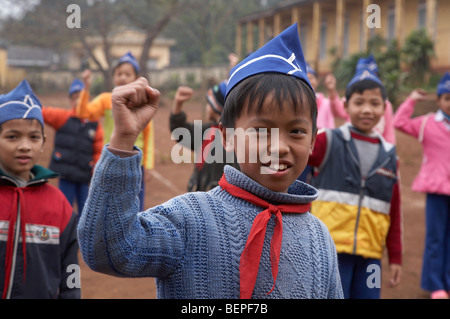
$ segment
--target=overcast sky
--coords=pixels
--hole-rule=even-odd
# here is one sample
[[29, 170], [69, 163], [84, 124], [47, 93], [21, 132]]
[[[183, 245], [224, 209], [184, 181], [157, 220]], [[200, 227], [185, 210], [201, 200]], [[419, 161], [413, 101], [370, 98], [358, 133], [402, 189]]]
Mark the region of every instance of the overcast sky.
[[0, 10], [0, 18], [3, 19], [10, 16], [15, 17], [20, 17], [23, 12], [24, 1], [25, 2], [32, 4], [31, 5], [35, 4], [39, 2], [39, 0], [16, 1], [14, 0], [0, 0], [1, 1]]

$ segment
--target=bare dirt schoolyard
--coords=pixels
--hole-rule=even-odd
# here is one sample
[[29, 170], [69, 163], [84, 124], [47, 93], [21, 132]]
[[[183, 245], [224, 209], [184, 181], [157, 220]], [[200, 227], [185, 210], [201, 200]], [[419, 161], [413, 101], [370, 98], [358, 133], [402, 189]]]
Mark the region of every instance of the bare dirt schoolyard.
[[[396, 288], [387, 288], [389, 266], [385, 257], [382, 264], [382, 299], [419, 299], [428, 298], [428, 293], [420, 289], [420, 280], [425, 228], [424, 210], [425, 206], [425, 195], [411, 192], [411, 184], [419, 169], [422, 157], [421, 145], [414, 139], [397, 131], [397, 148], [400, 161], [401, 183], [403, 215], [404, 245], [403, 277], [400, 286]], [[154, 122], [155, 126], [156, 160], [156, 166], [152, 175], [146, 177], [147, 188], [146, 193], [146, 208], [151, 207], [164, 202], [173, 197], [185, 192], [187, 183], [193, 168], [191, 164], [174, 164], [171, 159], [171, 151], [174, 143], [171, 139], [169, 128], [170, 100], [163, 98], [160, 108]], [[155, 283], [153, 278], [137, 279], [129, 279], [117, 278], [97, 273], [89, 269], [80, 256], [82, 298], [87, 299], [156, 299]], [[203, 95], [199, 93], [195, 102], [187, 103], [185, 107], [189, 120], [202, 119], [202, 109], [204, 105]], [[45, 96], [39, 96], [44, 106], [68, 107], [66, 94], [54, 94]], [[53, 147], [54, 131], [50, 127], [46, 127], [47, 140], [44, 155], [38, 164], [48, 166]], [[418, 106], [417, 113], [423, 113], [433, 110], [430, 106]], [[56, 186], [57, 181], [50, 182]]]

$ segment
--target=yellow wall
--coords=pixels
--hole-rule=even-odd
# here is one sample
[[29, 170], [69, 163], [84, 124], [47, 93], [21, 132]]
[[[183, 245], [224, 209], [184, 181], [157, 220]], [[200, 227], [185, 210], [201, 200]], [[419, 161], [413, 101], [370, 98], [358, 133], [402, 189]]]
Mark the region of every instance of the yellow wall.
[[[111, 45], [111, 49], [110, 53], [113, 59], [118, 59], [129, 51], [139, 60], [141, 53], [143, 43], [145, 39], [143, 33], [132, 30], [125, 30], [118, 33], [112, 38]], [[154, 41], [149, 53], [149, 59], [153, 59], [156, 60], [156, 69], [162, 69], [170, 65], [170, 47], [175, 44], [173, 40], [156, 38]], [[94, 54], [104, 68], [107, 68], [106, 59], [100, 44], [100, 39], [96, 38], [88, 40], [95, 47]], [[91, 60], [91, 65], [96, 65], [92, 62]]]
[[2, 90], [5, 88], [7, 76], [7, 50], [3, 48], [0, 48], [0, 90], [4, 91]]
[[435, 44], [435, 49], [437, 57], [433, 64], [434, 67], [439, 68], [443, 67], [450, 71], [450, 1], [446, 0], [442, 1], [442, 0], [438, 2], [437, 9], [437, 21], [436, 30], [437, 38]]
[[[348, 34], [349, 41], [348, 46], [348, 56], [362, 51], [361, 43], [362, 29], [367, 34], [368, 38], [372, 35], [378, 35], [387, 40], [389, 31], [388, 15], [390, 8], [394, 7], [399, 1], [393, 0], [344, 0], [344, 14], [348, 19], [349, 23]], [[306, 60], [312, 65], [316, 65], [316, 52], [320, 52], [320, 39], [313, 39], [313, 10], [314, 2], [319, 2], [321, 9], [321, 20], [327, 21], [327, 50], [335, 47], [337, 43], [344, 44], [336, 40], [336, 22], [337, 0], [317, 0], [313, 2], [300, 3], [293, 5], [299, 9], [299, 26], [306, 25], [307, 34], [306, 43], [303, 47]], [[437, 4], [435, 23], [426, 23], [430, 33], [430, 26], [437, 25], [434, 37], [436, 58], [432, 62], [432, 67], [437, 70], [450, 69], [450, 0], [435, 0]], [[421, 0], [403, 0], [404, 7], [401, 12], [401, 29], [395, 31], [401, 33], [401, 38], [397, 38], [400, 46], [412, 32], [418, 28], [418, 7]], [[366, 7], [363, 8], [364, 4], [377, 4], [381, 11], [381, 28], [367, 29], [362, 28], [370, 14], [366, 12]], [[282, 18], [278, 27], [283, 30], [292, 23], [293, 6], [276, 9], [274, 14], [278, 14]], [[327, 58], [318, 62], [319, 73], [330, 72], [333, 57], [327, 52]], [[244, 16], [245, 24], [254, 23], [254, 28], [257, 28], [259, 16], [256, 14], [246, 19]], [[273, 20], [270, 16], [265, 18], [267, 27], [275, 28]], [[434, 0], [426, 0], [425, 4], [430, 4]], [[364, 16], [362, 21], [363, 12]]]
[[6, 48], [0, 48], [0, 93], [4, 94], [5, 93], [11, 90], [27, 76], [27, 72], [24, 69], [11, 67], [8, 66], [8, 54]]

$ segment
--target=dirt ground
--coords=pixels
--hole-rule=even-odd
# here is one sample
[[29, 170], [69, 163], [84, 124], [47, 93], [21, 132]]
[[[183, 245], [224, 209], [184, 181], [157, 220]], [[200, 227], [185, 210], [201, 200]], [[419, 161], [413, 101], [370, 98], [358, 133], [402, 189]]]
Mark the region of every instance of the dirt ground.
[[[393, 288], [388, 288], [389, 268], [385, 257], [382, 262], [382, 299], [427, 299], [429, 294], [420, 288], [420, 279], [424, 239], [425, 221], [424, 217], [425, 199], [424, 195], [411, 192], [411, 184], [419, 169], [422, 156], [422, 150], [420, 144], [412, 138], [398, 131], [397, 136], [397, 145], [400, 162], [404, 239], [404, 256], [402, 281], [399, 287]], [[170, 110], [170, 100], [163, 99], [155, 121], [156, 167], [152, 174], [146, 176], [146, 208], [162, 203], [175, 196], [185, 192], [187, 182], [192, 171], [192, 164], [172, 164], [170, 153], [174, 143], [171, 139], [168, 125]], [[82, 298], [87, 299], [156, 299], [155, 283], [153, 278], [139, 279], [126, 279], [112, 277], [94, 272], [87, 267], [80, 255]], [[201, 93], [194, 101], [186, 104], [185, 109], [189, 114], [189, 120], [201, 119], [204, 102]], [[66, 94], [54, 94], [39, 97], [44, 105], [68, 108]], [[47, 141], [44, 154], [39, 163], [44, 166], [48, 166], [53, 146], [54, 130], [46, 126]], [[55, 186], [58, 181], [52, 181]]]

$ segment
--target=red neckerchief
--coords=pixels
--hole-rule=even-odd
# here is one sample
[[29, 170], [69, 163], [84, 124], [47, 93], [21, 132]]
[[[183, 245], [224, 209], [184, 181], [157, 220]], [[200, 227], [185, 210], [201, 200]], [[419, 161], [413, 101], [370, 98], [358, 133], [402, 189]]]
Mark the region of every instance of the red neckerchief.
[[274, 283], [272, 289], [266, 294], [270, 294], [274, 290], [277, 276], [281, 248], [282, 236], [282, 213], [305, 213], [310, 211], [311, 203], [307, 204], [294, 204], [272, 205], [259, 197], [227, 182], [224, 175], [219, 182], [220, 186], [229, 193], [234, 196], [247, 201], [257, 206], [266, 208], [255, 217], [254, 221], [244, 249], [241, 255], [239, 268], [240, 274], [240, 299], [250, 299], [252, 295], [256, 281], [263, 247], [267, 225], [273, 214], [276, 218], [276, 223], [270, 246], [270, 256], [273, 280]]
[[380, 144], [380, 139], [377, 137], [373, 137], [356, 132], [352, 130], [350, 130], [352, 138], [368, 142], [374, 144]]
[[14, 202], [12, 213], [10, 217], [8, 229], [7, 242], [5, 261], [5, 272], [4, 285], [2, 299], [5, 299], [10, 281], [10, 276], [12, 269], [13, 254], [14, 246], [15, 228], [17, 221], [17, 215], [20, 208], [20, 230], [18, 230], [22, 236], [22, 250], [23, 254], [24, 274], [24, 280], [25, 282], [26, 268], [26, 244], [25, 221], [25, 203], [23, 191], [23, 188], [15, 188], [14, 195], [13, 204]]
[[199, 152], [198, 156], [200, 156], [201, 161], [197, 163], [196, 164], [197, 169], [200, 170], [202, 169], [205, 162], [205, 157], [209, 152], [212, 143], [215, 139], [216, 137], [215, 132], [216, 134], [216, 129], [220, 126], [216, 125], [212, 125], [209, 129], [208, 134], [203, 141], [202, 146]]

